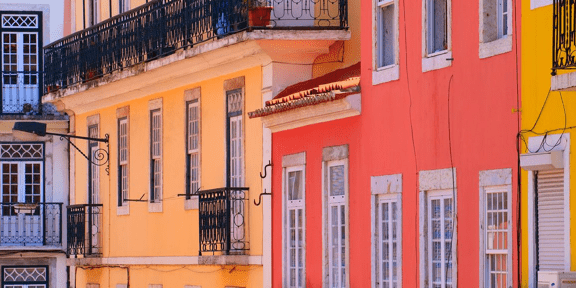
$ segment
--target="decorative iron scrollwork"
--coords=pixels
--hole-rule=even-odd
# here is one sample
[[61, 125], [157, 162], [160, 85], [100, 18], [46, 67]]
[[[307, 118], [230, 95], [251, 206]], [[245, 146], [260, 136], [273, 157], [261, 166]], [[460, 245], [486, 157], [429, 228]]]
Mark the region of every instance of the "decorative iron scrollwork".
[[107, 165], [105, 170], [109, 176], [109, 134], [105, 134], [105, 139], [88, 139], [106, 143], [106, 148], [99, 148], [92, 153], [91, 157], [85, 153], [72, 142], [70, 140], [71, 137], [66, 135], [61, 135], [60, 138], [62, 140], [67, 140], [69, 144], [73, 147], [85, 158], [92, 164], [98, 166], [102, 166]]

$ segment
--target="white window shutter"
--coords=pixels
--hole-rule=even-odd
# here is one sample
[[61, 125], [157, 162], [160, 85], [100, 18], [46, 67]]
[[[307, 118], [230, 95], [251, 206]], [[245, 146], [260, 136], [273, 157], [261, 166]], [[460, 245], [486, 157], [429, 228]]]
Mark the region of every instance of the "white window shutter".
[[538, 262], [540, 271], [564, 271], [565, 267], [564, 261], [565, 253], [564, 243], [565, 239], [564, 222], [564, 169], [539, 171], [537, 176], [538, 210]]

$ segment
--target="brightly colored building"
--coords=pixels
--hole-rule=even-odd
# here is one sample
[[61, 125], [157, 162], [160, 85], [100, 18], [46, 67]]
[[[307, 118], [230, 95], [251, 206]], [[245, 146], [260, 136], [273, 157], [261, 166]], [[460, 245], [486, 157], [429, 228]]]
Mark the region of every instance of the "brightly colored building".
[[[260, 193], [271, 191], [270, 169], [265, 167], [271, 159], [271, 132], [263, 130], [260, 121], [248, 121], [247, 112], [259, 108], [277, 92], [292, 84], [312, 77], [313, 73], [322, 73], [324, 67], [347, 64], [348, 58], [341, 59], [342, 50], [357, 51], [358, 47], [347, 41], [354, 33], [348, 30], [348, 14], [358, 18], [359, 3], [350, 4], [345, 0], [325, 2], [305, 1], [285, 6], [287, 1], [272, 1], [271, 23], [260, 23], [250, 16], [257, 3], [253, 1], [164, 0], [160, 1], [72, 1], [74, 34], [45, 47], [46, 91], [43, 100], [71, 116], [71, 133], [110, 141], [73, 142], [91, 159], [88, 163], [79, 152], [71, 154], [70, 206], [67, 211], [69, 232], [67, 248], [71, 287], [271, 287], [271, 198]], [[327, 64], [313, 66], [314, 61]]]
[[263, 124], [272, 130], [273, 172], [273, 251], [272, 255], [273, 287], [518, 287], [517, 202], [518, 159], [515, 136], [520, 126], [518, 69], [519, 63], [519, 2], [487, 0], [477, 2], [442, 0], [407, 1], [392, 0], [382, 1], [365, 0], [361, 6], [361, 64], [336, 71], [289, 87], [249, 116], [262, 119]]
[[23, 139], [11, 130], [17, 122], [43, 122], [52, 133], [68, 133], [68, 117], [57, 112], [52, 104], [41, 104], [43, 76], [42, 46], [62, 37], [64, 1], [36, 1], [16, 0], [0, 3], [0, 188], [0, 287], [28, 287], [65, 287], [67, 280], [66, 256], [65, 252], [67, 231], [65, 218], [69, 192], [68, 143], [65, 138], [55, 136], [35, 137], [28, 139]]
[[573, 24], [576, 7], [572, 1], [551, 1], [523, 0], [522, 5], [522, 59], [521, 63], [522, 95], [522, 130], [519, 134], [522, 172], [521, 178], [522, 244], [522, 287], [568, 287], [564, 280], [568, 279], [573, 284], [576, 279], [576, 273], [565, 273], [576, 270], [576, 239], [575, 218], [570, 216], [576, 207], [575, 198], [570, 196], [575, 179], [569, 168], [573, 160], [571, 135], [576, 124], [572, 116], [575, 112], [576, 102], [574, 90], [576, 76], [570, 69], [574, 69], [574, 36], [575, 29]]

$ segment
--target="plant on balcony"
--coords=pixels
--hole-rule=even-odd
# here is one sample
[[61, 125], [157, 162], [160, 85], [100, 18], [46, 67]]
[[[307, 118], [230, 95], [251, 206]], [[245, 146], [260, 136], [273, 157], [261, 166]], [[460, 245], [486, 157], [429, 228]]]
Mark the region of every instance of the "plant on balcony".
[[34, 213], [34, 212], [38, 206], [38, 204], [36, 203], [15, 203], [17, 204], [13, 204], [14, 209], [17, 214], [30, 214]]
[[270, 18], [273, 7], [268, 5], [268, 0], [248, 0], [249, 22], [249, 26], [254, 27], [265, 27], [270, 25]]

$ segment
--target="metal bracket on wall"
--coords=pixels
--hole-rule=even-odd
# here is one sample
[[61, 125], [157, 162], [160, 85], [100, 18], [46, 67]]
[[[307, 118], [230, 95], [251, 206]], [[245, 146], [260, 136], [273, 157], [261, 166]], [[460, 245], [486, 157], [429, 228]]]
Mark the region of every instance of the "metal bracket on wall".
[[[70, 135], [66, 135], [52, 134], [53, 135], [59, 135], [61, 140], [67, 140], [70, 145], [74, 148], [85, 158], [93, 165], [99, 166], [108, 165], [105, 169], [108, 176], [110, 172], [109, 155], [109, 134], [105, 134], [105, 138], [101, 139], [102, 138], [94, 138], [74, 136]], [[77, 138], [86, 140], [91, 141], [103, 142], [106, 144], [106, 148], [100, 148], [94, 151], [90, 158], [87, 154], [86, 154], [71, 141], [70, 138]], [[45, 134], [50, 134], [49, 132]]]
[[[262, 196], [271, 195], [273, 194], [271, 192], [269, 193], [266, 192], [266, 189], [264, 189], [264, 193], [261, 193], [259, 196], [258, 202], [257, 203], [255, 199], [254, 202], [254, 203], [256, 206], [260, 206], [262, 200]], [[264, 174], [263, 176], [261, 171], [260, 174], [261, 179], [263, 179], [267, 177], [267, 168], [270, 168], [270, 171], [272, 168], [272, 164], [270, 160], [269, 162], [264, 168]]]

